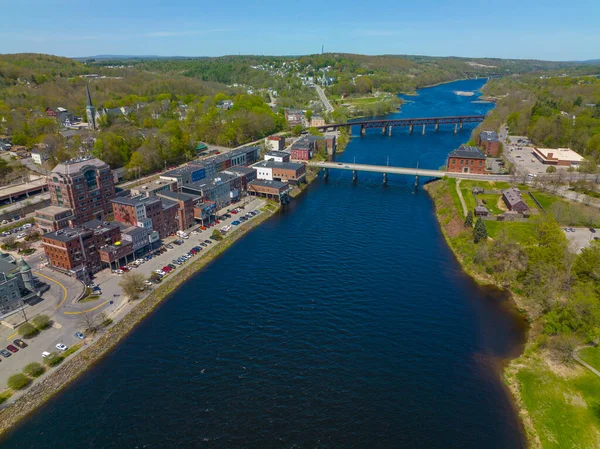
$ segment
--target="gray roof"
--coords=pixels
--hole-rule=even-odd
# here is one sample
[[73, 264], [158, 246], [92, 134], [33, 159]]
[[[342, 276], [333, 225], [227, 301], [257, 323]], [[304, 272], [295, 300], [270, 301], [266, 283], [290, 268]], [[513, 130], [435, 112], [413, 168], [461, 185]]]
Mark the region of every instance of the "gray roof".
[[149, 234], [150, 230], [148, 229], [143, 228], [135, 226], [131, 226], [126, 229], [121, 231], [122, 234], [126, 234], [134, 236], [134, 235], [139, 234], [145, 234], [145, 235]]
[[191, 200], [195, 200], [199, 198], [199, 196], [186, 193], [181, 193], [169, 191], [163, 191], [165, 192], [160, 192], [156, 194], [160, 197], [166, 197], [169, 199], [177, 200], [182, 201]]
[[53, 174], [70, 175], [74, 175], [78, 173], [82, 173], [86, 167], [90, 167], [100, 169], [110, 169], [109, 165], [96, 158], [89, 157], [87, 158], [83, 158], [73, 159], [63, 163], [58, 164], [52, 171], [51, 175]]
[[249, 185], [253, 185], [269, 187], [280, 189], [283, 187], [290, 186], [288, 185], [290, 184], [279, 181], [273, 180], [257, 180], [250, 181]]
[[160, 202], [161, 200], [163, 210], [166, 209], [173, 207], [178, 207], [178, 203], [172, 200], [165, 198], [160, 198]]
[[114, 203], [127, 205], [134, 206], [144, 203], [148, 203], [149, 204], [153, 202], [158, 201], [158, 198], [154, 197], [148, 197], [139, 195], [133, 197], [129, 196], [117, 197], [111, 199], [110, 201]]
[[115, 222], [106, 221], [102, 221], [95, 219], [87, 222], [83, 224], [83, 228], [84, 227], [91, 230], [106, 230], [110, 229], [119, 228], [119, 225]]
[[178, 175], [185, 173], [192, 173], [196, 171], [202, 170], [204, 167], [200, 164], [196, 164], [192, 165], [186, 165], [166, 172], [160, 175], [163, 176], [170, 176], [175, 177]]
[[498, 141], [498, 137], [496, 132], [492, 131], [482, 131], [479, 136], [481, 141], [493, 142]]
[[515, 187], [511, 187], [511, 188], [503, 190], [502, 193], [511, 206], [524, 201], [519, 190]]
[[5, 253], [0, 253], [3, 257], [0, 257], [0, 273], [8, 273], [16, 269], [17, 265], [9, 259], [13, 258], [14, 261], [14, 257], [9, 257], [11, 256]]
[[283, 151], [270, 151], [266, 154], [269, 156], [278, 157], [289, 157], [290, 155], [290, 153]]
[[67, 242], [79, 238], [80, 235], [89, 233], [93, 232], [88, 229], [84, 229], [67, 227], [60, 230], [45, 234], [43, 237], [63, 242]]
[[303, 167], [303, 164], [287, 162], [264, 161], [262, 161], [252, 166], [254, 167], [279, 168], [291, 170], [297, 170]]
[[458, 148], [449, 153], [449, 157], [465, 158], [476, 159], [481, 159], [485, 160], [486, 158], [485, 154], [475, 147], [471, 146], [462, 145]]
[[233, 166], [229, 168], [220, 173], [227, 173], [240, 174], [244, 175], [255, 172], [255, 170], [249, 167], [239, 166]]

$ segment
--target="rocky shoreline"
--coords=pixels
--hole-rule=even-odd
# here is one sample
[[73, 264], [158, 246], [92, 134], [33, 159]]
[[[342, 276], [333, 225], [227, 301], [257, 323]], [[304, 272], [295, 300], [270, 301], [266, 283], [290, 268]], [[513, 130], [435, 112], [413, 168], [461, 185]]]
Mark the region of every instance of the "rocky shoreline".
[[175, 274], [174, 279], [167, 284], [158, 286], [153, 292], [135, 306], [133, 310], [107, 330], [93, 343], [73, 355], [41, 381], [35, 384], [22, 396], [13, 403], [0, 411], [0, 436], [4, 435], [13, 427], [57, 394], [63, 390], [105, 356], [140, 323], [146, 318], [165, 300], [187, 280], [223, 253], [236, 241], [278, 211], [279, 206], [265, 211], [242, 228], [235, 231], [224, 241], [216, 247], [210, 249], [208, 254]]

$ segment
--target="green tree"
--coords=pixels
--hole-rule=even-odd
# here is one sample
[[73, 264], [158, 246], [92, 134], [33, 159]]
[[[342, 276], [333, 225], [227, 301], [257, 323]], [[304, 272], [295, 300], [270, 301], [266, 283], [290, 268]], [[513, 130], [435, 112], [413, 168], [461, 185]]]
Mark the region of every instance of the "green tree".
[[472, 211], [468, 211], [468, 212], [465, 218], [464, 226], [470, 228], [474, 227], [473, 226], [473, 215]]
[[306, 110], [305, 115], [306, 119], [310, 122], [314, 114], [312, 110], [311, 109], [307, 109], [309, 110]]
[[31, 382], [30, 378], [23, 374], [19, 373], [9, 377], [7, 384], [8, 384], [8, 387], [14, 390], [20, 390], [26, 388]]
[[554, 166], [548, 166], [546, 170], [546, 173], [555, 173], [557, 172], [557, 168]]
[[212, 233], [212, 237], [216, 240], [219, 241], [223, 239], [223, 236], [219, 230], [215, 229]]
[[292, 128], [292, 134], [295, 136], [299, 136], [302, 132], [303, 129], [301, 125], [299, 123]]
[[138, 273], [129, 272], [124, 275], [122, 279], [119, 283], [119, 285], [123, 290], [128, 297], [130, 301], [137, 300], [145, 287], [144, 280], [145, 280], [143, 275]]
[[44, 360], [44, 363], [49, 366], [52, 367], [59, 365], [64, 360], [64, 356], [55, 352], [53, 352], [49, 354], [51, 355], [46, 356]]
[[50, 325], [50, 318], [46, 315], [37, 315], [39, 316], [35, 316], [32, 320], [32, 324], [39, 330], [43, 330], [49, 327]]
[[474, 237], [474, 241], [475, 243], [479, 243], [480, 241], [484, 241], [486, 240], [488, 236], [487, 234], [487, 230], [484, 222], [480, 216], [475, 223], [475, 227], [473, 233]]
[[40, 363], [36, 362], [32, 362], [25, 366], [23, 370], [24, 373], [31, 377], [38, 377], [42, 375], [45, 371], [45, 368]]
[[38, 331], [31, 323], [26, 322], [19, 326], [18, 331], [20, 335], [26, 338], [29, 338], [34, 336], [37, 335]]

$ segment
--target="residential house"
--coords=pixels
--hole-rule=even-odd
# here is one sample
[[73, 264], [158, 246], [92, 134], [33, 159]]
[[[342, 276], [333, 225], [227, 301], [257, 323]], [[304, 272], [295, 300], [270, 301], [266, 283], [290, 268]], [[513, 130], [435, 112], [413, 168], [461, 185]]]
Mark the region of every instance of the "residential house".
[[521, 193], [519, 189], [515, 187], [512, 187], [508, 189], [502, 190], [502, 199], [509, 211], [523, 213], [521, 214], [528, 213], [529, 209], [526, 203], [522, 197]]

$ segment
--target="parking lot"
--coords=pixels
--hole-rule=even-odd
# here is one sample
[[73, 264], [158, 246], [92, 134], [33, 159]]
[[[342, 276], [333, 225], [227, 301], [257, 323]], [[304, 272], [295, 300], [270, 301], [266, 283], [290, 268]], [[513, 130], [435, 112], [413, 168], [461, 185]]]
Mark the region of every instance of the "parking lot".
[[[564, 231], [569, 243], [569, 248], [574, 252], [579, 253], [584, 248], [590, 245], [594, 239], [600, 239], [600, 228], [595, 229], [591, 228], [563, 228], [563, 233]], [[591, 229], [595, 230], [593, 233]]]
[[[526, 137], [520, 136], [509, 136], [510, 144], [507, 144], [505, 148], [505, 155], [520, 169], [536, 175], [545, 174], [549, 165], [545, 165], [533, 154], [533, 147], [529, 146], [530, 142]], [[563, 166], [562, 171], [567, 169]]]

